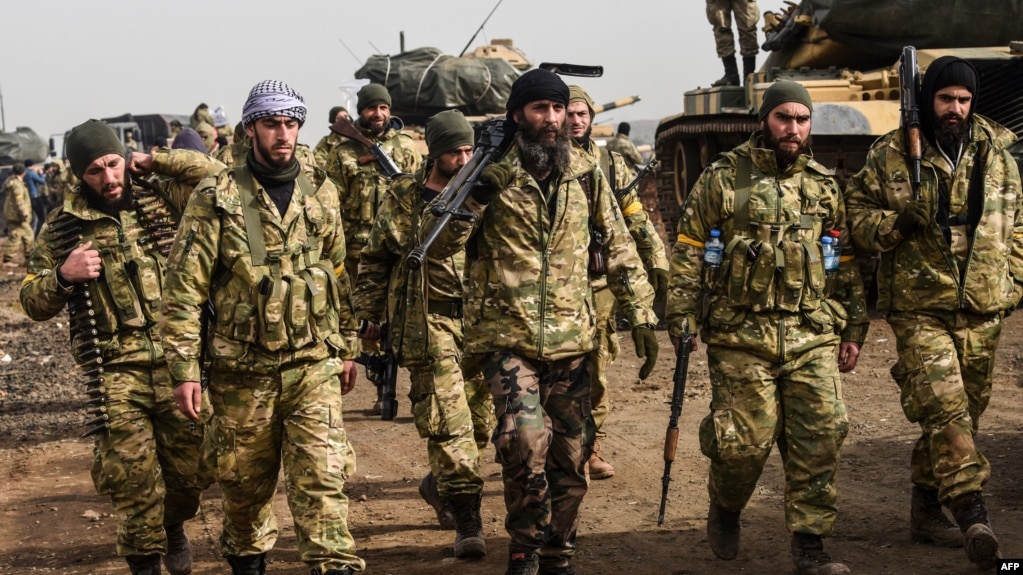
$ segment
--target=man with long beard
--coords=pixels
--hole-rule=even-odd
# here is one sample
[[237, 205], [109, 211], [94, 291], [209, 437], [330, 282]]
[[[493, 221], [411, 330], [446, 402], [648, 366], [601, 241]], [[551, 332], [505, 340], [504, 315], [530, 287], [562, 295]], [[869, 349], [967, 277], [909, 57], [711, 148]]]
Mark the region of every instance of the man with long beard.
[[[882, 253], [878, 274], [878, 311], [884, 312], [897, 340], [899, 359], [890, 372], [900, 388], [903, 411], [910, 422], [920, 423], [921, 434], [912, 450], [910, 532], [914, 540], [946, 547], [964, 546], [969, 561], [992, 570], [999, 555], [998, 542], [989, 523], [982, 493], [990, 474], [990, 465], [974, 444], [981, 417], [990, 399], [994, 361], [1003, 318], [1018, 304], [1023, 293], [1023, 210], [1019, 170], [1008, 148], [1017, 138], [1011, 131], [973, 112], [980, 95], [978, 74], [970, 63], [947, 55], [930, 63], [919, 94], [923, 138], [920, 199], [912, 197], [903, 129], [895, 130], [873, 144], [864, 167], [850, 182], [846, 194], [853, 239], [859, 249]], [[951, 510], [959, 529], [944, 516], [942, 504]]]
[[[354, 358], [358, 350], [336, 190], [328, 178], [315, 187], [295, 157], [298, 132], [307, 115], [303, 98], [283, 82], [270, 80], [254, 85], [243, 108], [242, 122], [252, 143], [244, 163], [200, 182], [188, 204], [167, 264], [167, 285], [160, 331], [179, 408], [192, 420], [200, 418], [200, 345], [206, 344], [209, 360], [209, 395], [215, 417], [212, 445], [216, 453], [218, 482], [223, 492], [224, 523], [220, 547], [235, 575], [262, 575], [278, 533], [272, 502], [282, 466], [301, 559], [318, 575], [347, 575], [364, 569], [347, 526], [347, 499], [342, 490], [356, 463], [342, 421], [342, 398], [355, 384]], [[199, 340], [202, 306], [210, 299], [216, 315], [207, 342]]]
[[[591, 360], [596, 324], [589, 270], [591, 260], [603, 260], [611, 290], [620, 302], [632, 326], [638, 356], [647, 358], [640, 372], [648, 375], [656, 359], [657, 347], [653, 326], [657, 320], [651, 308], [654, 294], [607, 181], [592, 158], [573, 149], [564, 118], [570, 92], [560, 76], [538, 68], [520, 76], [512, 86], [506, 115], [516, 132], [510, 150], [486, 168], [464, 207], [479, 216], [474, 222], [456, 220], [444, 229], [428, 256], [441, 259], [465, 246], [469, 271], [465, 308], [466, 352], [480, 362], [494, 399], [497, 422], [493, 440], [502, 469], [507, 515], [505, 525], [510, 537], [508, 575], [571, 575], [579, 510], [587, 488], [585, 468], [593, 443], [593, 420], [590, 411]], [[591, 233], [599, 233], [606, 239], [591, 249]], [[425, 217], [424, 234], [432, 227], [432, 215]]]
[[97, 120], [90, 120], [72, 129], [65, 145], [71, 171], [82, 181], [66, 194], [64, 205], [50, 212], [31, 257], [19, 297], [27, 315], [38, 322], [54, 317], [71, 302], [71, 343], [76, 362], [89, 372], [86, 385], [96, 416], [93, 480], [98, 493], [109, 495], [119, 519], [117, 549], [134, 575], [160, 574], [160, 555], [172, 575], [185, 575], [191, 571], [191, 550], [182, 524], [196, 515], [202, 491], [211, 481], [200, 460], [206, 427], [201, 420], [194, 425], [174, 407], [172, 384], [157, 333], [166, 259], [148, 233], [132, 201], [141, 191], [130, 173], [144, 164], [147, 171], [192, 184], [175, 188], [166, 196], [171, 206], [158, 206], [159, 200], [147, 199], [148, 213], [180, 213], [196, 183], [217, 168], [201, 154], [187, 150], [159, 150], [151, 156], [132, 153], [129, 159], [113, 128]]
[[[752, 495], [775, 441], [783, 458], [786, 485], [785, 522], [791, 534], [791, 556], [799, 575], [831, 575], [850, 572], [846, 566], [830, 558], [823, 548], [822, 537], [830, 536], [837, 513], [836, 475], [840, 448], [849, 427], [838, 374], [854, 369], [869, 323], [859, 273], [852, 256], [843, 201], [832, 171], [813, 161], [810, 148], [812, 102], [804, 87], [794, 82], [778, 81], [765, 92], [759, 115], [761, 127], [747, 142], [724, 154], [702, 173], [686, 203], [672, 257], [666, 317], [676, 346], [683, 329], [701, 328], [699, 336], [706, 342], [712, 392], [710, 412], [699, 429], [701, 452], [710, 459], [707, 534], [711, 549], [720, 559], [733, 560], [739, 552], [740, 514]], [[831, 231], [840, 232], [841, 264], [835, 269], [825, 269], [822, 238], [832, 241]], [[715, 235], [719, 232], [724, 254], [705, 263], [705, 243]]]

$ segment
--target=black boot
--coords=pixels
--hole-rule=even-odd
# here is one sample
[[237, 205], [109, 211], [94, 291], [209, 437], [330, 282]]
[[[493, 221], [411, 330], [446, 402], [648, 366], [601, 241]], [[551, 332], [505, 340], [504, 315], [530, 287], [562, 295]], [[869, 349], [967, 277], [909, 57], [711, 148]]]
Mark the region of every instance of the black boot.
[[349, 566], [346, 566], [342, 568], [334, 568], [324, 571], [319, 568], [313, 568], [311, 571], [311, 575], [354, 575], [355, 571]]
[[421, 481], [418, 489], [421, 496], [435, 511], [440, 527], [444, 529], [455, 529], [455, 518], [449, 501], [439, 494], [436, 478], [431, 470]]
[[265, 575], [267, 562], [265, 553], [255, 555], [237, 556], [225, 556], [232, 569], [232, 575]]
[[712, 87], [731, 86], [740, 86], [740, 80], [738, 71], [736, 59], [734, 55], [728, 57], [722, 58], [726, 75], [711, 84]]
[[161, 575], [160, 554], [151, 554], [149, 555], [130, 555], [125, 557], [132, 575]]
[[984, 570], [991, 570], [997, 567], [997, 561], [1001, 558], [998, 541], [989, 523], [986, 510], [981, 493], [973, 492], [956, 498], [950, 505], [954, 517], [964, 537], [964, 548], [969, 560]]
[[912, 541], [933, 544], [937, 546], [953, 548], [963, 546], [963, 537], [960, 531], [945, 515], [940, 504], [937, 491], [914, 485], [912, 491], [910, 532]]
[[838, 575], [847, 574], [851, 572], [847, 566], [834, 560], [824, 551], [822, 539], [819, 535], [800, 533], [793, 533], [791, 547], [791, 552], [797, 575]]
[[454, 556], [460, 558], [476, 558], [486, 556], [486, 547], [482, 529], [481, 506], [482, 493], [479, 494], [460, 494], [449, 497], [456, 524], [456, 540], [454, 546]]
[[718, 558], [729, 560], [735, 559], [738, 553], [740, 538], [740, 526], [739, 522], [741, 511], [730, 511], [712, 501], [708, 512], [707, 529], [707, 536], [711, 549]]
[[756, 72], [756, 56], [742, 56], [743, 66], [743, 83], [748, 83], [750, 75]]
[[190, 575], [192, 568], [192, 552], [189, 541], [184, 530], [183, 523], [178, 523], [171, 525], [166, 525], [165, 528], [168, 544], [167, 553], [162, 560], [170, 575]]

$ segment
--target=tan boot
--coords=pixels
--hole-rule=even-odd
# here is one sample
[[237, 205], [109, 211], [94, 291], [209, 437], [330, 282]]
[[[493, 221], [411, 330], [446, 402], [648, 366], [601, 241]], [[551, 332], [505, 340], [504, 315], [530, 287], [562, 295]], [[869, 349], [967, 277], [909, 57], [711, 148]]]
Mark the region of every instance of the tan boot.
[[937, 496], [937, 491], [923, 488], [914, 484], [912, 491], [910, 532], [912, 541], [932, 544], [937, 546], [954, 548], [963, 546], [963, 539], [962, 532], [945, 516]]
[[594, 445], [592, 453], [587, 463], [588, 473], [591, 479], [606, 479], [614, 476], [614, 469], [612, 465], [601, 457], [600, 452], [601, 448], [599, 440]]

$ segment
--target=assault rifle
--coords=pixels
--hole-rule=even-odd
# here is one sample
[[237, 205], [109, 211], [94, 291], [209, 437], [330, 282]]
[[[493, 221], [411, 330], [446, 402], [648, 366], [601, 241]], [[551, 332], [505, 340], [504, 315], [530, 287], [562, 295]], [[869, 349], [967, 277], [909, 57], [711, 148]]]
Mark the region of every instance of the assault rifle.
[[426, 253], [452, 219], [472, 222], [477, 218], [476, 214], [463, 210], [463, 205], [476, 184], [484, 168], [504, 154], [511, 144], [515, 131], [515, 125], [507, 119], [494, 119], [483, 124], [472, 156], [431, 205], [431, 211], [438, 219], [421, 244], [413, 249], [407, 257], [406, 264], [410, 270], [418, 270], [425, 261]]
[[338, 134], [359, 142], [368, 148], [371, 154], [381, 168], [384, 174], [388, 179], [392, 179], [401, 174], [402, 172], [396, 165], [390, 156], [383, 149], [379, 143], [374, 143], [361, 133], [357, 127], [348, 119], [343, 116], [339, 115], [335, 121], [330, 127], [331, 131]]
[[620, 190], [617, 190], [615, 194], [616, 198], [619, 202], [638, 185], [641, 180], [657, 166], [659, 160], [653, 159], [639, 171], [635, 177], [627, 186]]
[[663, 524], [669, 486], [672, 480], [670, 474], [672, 465], [675, 459], [679, 434], [678, 422], [681, 414], [684, 397], [692, 336], [687, 322], [679, 339], [673, 381], [673, 389], [671, 403], [671, 411], [664, 446], [664, 474], [662, 478], [662, 490], [657, 523], [659, 525]]
[[392, 421], [397, 414], [396, 388], [397, 372], [398, 368], [397, 359], [392, 346], [388, 326], [384, 325], [380, 329], [380, 352], [373, 354], [363, 352], [354, 360], [365, 367], [367, 378], [377, 387], [378, 398], [381, 402], [381, 420]]
[[905, 139], [905, 147], [907, 156], [910, 182], [914, 201], [920, 198], [922, 149], [920, 112], [918, 103], [919, 89], [919, 74], [915, 46], [905, 46], [903, 50], [900, 62], [899, 75], [901, 102], [900, 110], [901, 114], [900, 123]]

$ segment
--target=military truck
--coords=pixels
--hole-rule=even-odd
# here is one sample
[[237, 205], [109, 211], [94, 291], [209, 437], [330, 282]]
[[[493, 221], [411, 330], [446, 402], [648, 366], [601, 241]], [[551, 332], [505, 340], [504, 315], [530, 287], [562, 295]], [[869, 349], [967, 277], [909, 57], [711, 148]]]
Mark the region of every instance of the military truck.
[[[1023, 98], [1019, 96], [1023, 73], [1023, 0], [905, 0], [897, 3], [874, 0], [803, 0], [799, 5], [791, 4], [782, 14], [765, 13], [767, 41], [763, 47], [772, 51], [763, 66], [739, 87], [700, 88], [684, 93], [684, 113], [664, 118], [657, 127], [655, 148], [660, 167], [655, 191], [646, 187], [644, 202], [649, 208], [656, 200], [665, 241], [673, 240], [682, 205], [701, 172], [716, 156], [745, 141], [758, 126], [757, 115], [764, 91], [776, 80], [785, 79], [803, 83], [813, 99], [813, 151], [816, 159], [835, 170], [841, 185], [864, 165], [868, 148], [877, 138], [900, 125], [898, 62], [903, 45], [916, 46], [921, 73], [938, 57], [951, 53], [970, 61], [980, 73], [980, 96], [974, 111], [1001, 123], [1023, 138]], [[1023, 144], [1017, 144], [1015, 156], [1023, 162]]]

